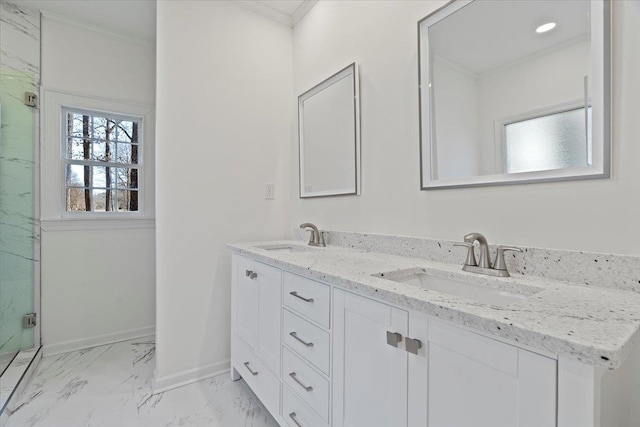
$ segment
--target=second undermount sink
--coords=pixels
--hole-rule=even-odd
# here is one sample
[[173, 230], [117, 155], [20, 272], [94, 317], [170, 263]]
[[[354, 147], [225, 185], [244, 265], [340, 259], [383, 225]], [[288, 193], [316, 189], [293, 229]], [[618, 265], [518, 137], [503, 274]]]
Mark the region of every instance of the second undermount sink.
[[281, 245], [263, 245], [255, 246], [256, 248], [269, 251], [271, 252], [282, 253], [305, 252], [317, 250], [317, 248], [308, 247], [304, 246], [292, 245], [283, 244]]
[[442, 293], [460, 297], [486, 304], [502, 306], [526, 299], [530, 295], [526, 294], [498, 289], [487, 286], [469, 283], [436, 276], [428, 274], [424, 269], [415, 269], [402, 270], [384, 273], [375, 274], [374, 276], [393, 281], [423, 288]]

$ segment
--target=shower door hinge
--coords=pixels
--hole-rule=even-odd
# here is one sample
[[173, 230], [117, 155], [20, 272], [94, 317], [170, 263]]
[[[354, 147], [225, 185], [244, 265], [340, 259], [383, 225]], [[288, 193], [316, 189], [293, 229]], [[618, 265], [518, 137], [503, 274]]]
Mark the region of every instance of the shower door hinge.
[[30, 313], [23, 316], [23, 328], [32, 328], [36, 326], [36, 313]]
[[30, 107], [37, 107], [37, 103], [38, 99], [36, 94], [31, 92], [25, 92], [24, 100], [24, 104]]

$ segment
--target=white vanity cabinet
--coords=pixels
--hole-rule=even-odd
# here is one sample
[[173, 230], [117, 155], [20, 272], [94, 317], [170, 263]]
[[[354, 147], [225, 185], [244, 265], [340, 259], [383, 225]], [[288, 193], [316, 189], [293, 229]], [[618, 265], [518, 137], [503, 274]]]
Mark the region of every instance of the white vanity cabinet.
[[232, 305], [232, 333], [238, 338], [242, 340], [242, 344], [249, 348], [272, 373], [279, 376], [280, 364], [280, 331], [281, 317], [282, 271], [271, 266], [234, 254], [232, 264], [233, 268]]
[[387, 343], [387, 333], [391, 342], [398, 338], [406, 336], [408, 329], [408, 312], [373, 300], [335, 289], [334, 294], [334, 346], [333, 359], [334, 367], [333, 390], [333, 427], [370, 426], [403, 426], [407, 424], [407, 389], [408, 371], [407, 354], [401, 346], [395, 347]]
[[543, 355], [428, 315], [360, 295], [234, 254], [233, 259], [232, 318], [232, 377], [244, 379], [282, 426], [392, 427], [573, 427], [572, 421], [558, 424], [558, 385], [558, 359], [550, 355]]
[[449, 324], [420, 313], [411, 312], [409, 323], [409, 340], [420, 340], [421, 345], [416, 354], [407, 351], [409, 359], [409, 416], [408, 425], [424, 427], [556, 427], [557, 360], [516, 347]]
[[551, 427], [556, 425], [556, 360], [456, 327], [423, 314], [404, 310], [341, 290], [334, 290], [334, 341], [333, 426], [485, 427]]
[[283, 273], [283, 327], [282, 342], [283, 346], [282, 361], [283, 405], [282, 415], [288, 425], [292, 426], [317, 427], [330, 425], [331, 403], [331, 324], [330, 320], [331, 308], [331, 286], [288, 272]]

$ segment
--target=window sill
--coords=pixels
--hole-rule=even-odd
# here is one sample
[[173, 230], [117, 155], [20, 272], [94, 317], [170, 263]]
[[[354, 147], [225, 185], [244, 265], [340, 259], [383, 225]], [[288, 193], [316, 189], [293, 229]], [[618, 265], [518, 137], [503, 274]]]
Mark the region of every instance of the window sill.
[[41, 220], [41, 230], [47, 232], [70, 231], [110, 230], [139, 229], [155, 229], [155, 219], [131, 218], [117, 218], [105, 219], [103, 218], [89, 219], [65, 218], [63, 219], [45, 219]]

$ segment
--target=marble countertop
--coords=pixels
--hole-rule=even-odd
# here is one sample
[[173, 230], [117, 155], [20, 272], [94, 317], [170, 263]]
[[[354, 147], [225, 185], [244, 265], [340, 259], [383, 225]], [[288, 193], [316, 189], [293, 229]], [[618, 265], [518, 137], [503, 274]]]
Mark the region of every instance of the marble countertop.
[[[540, 278], [522, 277], [498, 278], [460, 271], [462, 266], [334, 246], [323, 248], [312, 248], [299, 241], [272, 241], [226, 245], [233, 251], [307, 277], [329, 283], [344, 289], [402, 306], [523, 344], [530, 347], [598, 366], [613, 369], [620, 366], [640, 335], [640, 294], [616, 289], [597, 288]], [[529, 295], [526, 299], [502, 306], [491, 305], [373, 276], [378, 273], [389, 272], [418, 267], [433, 275]], [[259, 247], [280, 245], [300, 248], [292, 252], [270, 251]]]

